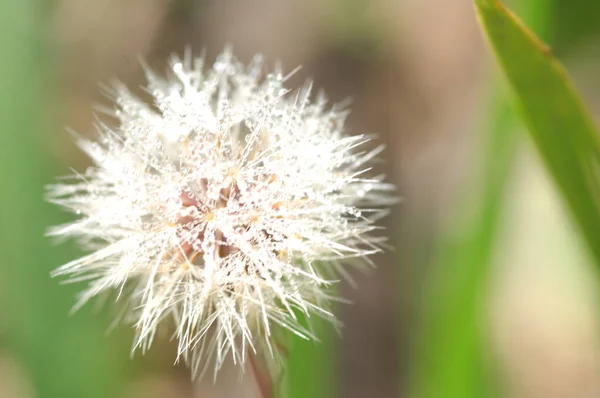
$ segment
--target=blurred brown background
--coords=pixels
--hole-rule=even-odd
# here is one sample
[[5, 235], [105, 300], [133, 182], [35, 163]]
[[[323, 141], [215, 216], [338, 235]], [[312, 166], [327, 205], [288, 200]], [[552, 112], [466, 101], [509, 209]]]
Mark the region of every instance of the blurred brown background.
[[[441, 226], [451, 218], [473, 175], [491, 80], [491, 59], [482, 39], [470, 1], [462, 0], [172, 0], [54, 0], [39, 8], [46, 27], [50, 67], [49, 92], [56, 94], [48, 118], [53, 125], [44, 142], [62, 168], [84, 169], [88, 163], [62, 125], [85, 134], [93, 134], [93, 105], [104, 101], [97, 84], [116, 77], [133, 87], [144, 83], [138, 55], [159, 72], [165, 69], [167, 56], [190, 46], [197, 55], [205, 48], [209, 61], [229, 43], [237, 57], [244, 62], [257, 52], [263, 53], [269, 66], [280, 60], [287, 70], [303, 65], [290, 84], [298, 86], [309, 77], [335, 101], [353, 98], [348, 133], [376, 132], [387, 147], [381, 167], [398, 187], [403, 200], [386, 221], [393, 250], [376, 258], [377, 268], [367, 275], [356, 274], [358, 289], [343, 285], [343, 295], [354, 302], [339, 309], [344, 326], [336, 362], [340, 376], [338, 396], [346, 398], [385, 397], [409, 397], [423, 284], [431, 265]], [[528, 141], [524, 137], [503, 228], [501, 243], [490, 280], [488, 313], [491, 354], [507, 387], [506, 396], [535, 398], [600, 396], [598, 343], [597, 286], [592, 282], [584, 249], [572, 237], [572, 228]], [[172, 345], [159, 341], [148, 356], [135, 355], [136, 370], [127, 374], [126, 388], [118, 397], [259, 397], [252, 379], [246, 377], [238, 384], [236, 370], [226, 370], [215, 385], [209, 380], [193, 384], [185, 367], [171, 367]], [[591, 82], [597, 70], [595, 39], [589, 39], [568, 52], [567, 62], [589, 101], [600, 106], [597, 88]], [[35, 389], [18, 359], [8, 354], [0, 359], [0, 397], [36, 397]], [[540, 273], [540, 266], [554, 271]]]
[[[64, 101], [64, 123], [80, 132], [90, 131], [92, 122], [91, 104], [102, 100], [97, 83], [116, 76], [130, 85], [143, 83], [137, 55], [142, 55], [157, 71], [164, 70], [166, 57], [174, 52], [181, 53], [187, 44], [196, 52], [206, 49], [210, 60], [227, 44], [231, 44], [237, 57], [246, 62], [256, 52], [264, 53], [269, 67], [279, 60], [288, 70], [302, 64], [302, 69], [290, 83], [297, 86], [309, 77], [335, 101], [352, 98], [349, 133], [376, 132], [387, 145], [385, 171], [400, 189], [404, 202], [395, 208], [388, 225], [396, 250], [377, 259], [378, 268], [369, 275], [356, 275], [358, 288], [344, 287], [343, 292], [354, 304], [340, 308], [345, 326], [341, 343], [342, 354], [339, 360], [342, 380], [341, 397], [394, 397], [407, 381], [414, 321], [414, 297], [419, 288], [420, 265], [426, 262], [432, 234], [452, 193], [465, 170], [470, 130], [484, 74], [484, 50], [471, 5], [465, 1], [405, 1], [331, 0], [325, 1], [279, 0], [197, 1], [121, 0], [99, 1], [64, 0], [57, 3], [53, 21], [59, 78], [56, 83]], [[56, 155], [68, 166], [84, 167], [86, 163], [65, 132], [56, 149]], [[175, 383], [167, 375], [148, 383]], [[175, 395], [170, 388], [165, 387], [164, 397]], [[190, 396], [189, 390], [181, 386], [182, 396]], [[216, 391], [211, 396], [230, 396]]]

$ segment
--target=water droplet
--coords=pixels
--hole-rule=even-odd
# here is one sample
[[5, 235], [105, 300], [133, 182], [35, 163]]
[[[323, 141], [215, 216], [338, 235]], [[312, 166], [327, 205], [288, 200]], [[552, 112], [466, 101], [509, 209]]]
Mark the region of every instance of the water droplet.
[[183, 70], [183, 66], [181, 62], [178, 62], [173, 65], [173, 71], [176, 73], [181, 73]]

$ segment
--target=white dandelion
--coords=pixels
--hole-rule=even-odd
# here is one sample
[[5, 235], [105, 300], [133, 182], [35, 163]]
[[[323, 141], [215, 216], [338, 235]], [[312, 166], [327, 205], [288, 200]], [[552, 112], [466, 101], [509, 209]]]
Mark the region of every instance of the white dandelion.
[[[134, 347], [145, 351], [151, 344], [160, 325], [169, 324], [178, 343], [177, 359], [183, 358], [197, 375], [212, 363], [215, 375], [229, 355], [242, 369], [248, 355], [262, 354], [271, 359], [278, 358], [277, 332], [284, 329], [307, 339], [317, 339], [310, 327], [311, 316], [323, 317], [336, 322], [330, 311], [331, 287], [350, 265], [369, 264], [368, 256], [380, 250], [383, 239], [376, 234], [375, 221], [386, 213], [385, 207], [392, 202], [391, 186], [380, 176], [368, 176], [369, 164], [384, 148], [364, 149], [369, 135], [345, 136], [343, 127], [347, 111], [337, 106], [328, 107], [322, 94], [311, 104], [309, 84], [293, 95], [284, 86], [287, 77], [278, 70], [263, 77], [260, 56], [244, 67], [226, 50], [211, 68], [204, 68], [204, 58], [172, 58], [167, 78], [159, 78], [146, 68], [147, 90], [154, 102], [149, 105], [117, 83], [110, 93], [117, 105], [111, 113], [118, 122], [114, 128], [98, 122], [98, 140], [77, 139], [94, 164], [83, 173], [67, 177], [48, 189], [49, 200], [77, 214], [76, 221], [50, 229], [49, 235], [75, 238], [91, 253], [59, 267], [53, 275], [88, 283], [75, 308], [96, 296], [111, 296], [121, 303], [119, 320], [133, 325], [136, 331]], [[297, 321], [300, 313], [309, 323]]]

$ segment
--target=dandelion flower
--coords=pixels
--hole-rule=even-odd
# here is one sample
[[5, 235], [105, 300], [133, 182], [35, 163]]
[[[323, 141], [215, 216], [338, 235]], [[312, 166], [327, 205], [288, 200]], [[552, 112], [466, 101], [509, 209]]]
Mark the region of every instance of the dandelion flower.
[[79, 297], [76, 309], [95, 296], [109, 296], [119, 302], [119, 322], [132, 324], [136, 332], [134, 347], [145, 351], [151, 344], [161, 324], [169, 325], [178, 344], [177, 359], [183, 358], [196, 374], [212, 363], [215, 376], [227, 357], [243, 367], [248, 355], [262, 354], [277, 359], [277, 330], [287, 330], [307, 339], [316, 339], [308, 325], [298, 321], [298, 314], [309, 320], [316, 316], [336, 321], [329, 309], [333, 300], [330, 286], [347, 273], [347, 266], [369, 264], [368, 256], [380, 250], [383, 239], [374, 233], [376, 220], [385, 214], [393, 187], [380, 176], [368, 176], [369, 164], [383, 148], [364, 149], [371, 136], [344, 136], [344, 121], [348, 112], [341, 107], [329, 106], [322, 94], [311, 103], [309, 84], [294, 94], [284, 87], [286, 77], [278, 70], [263, 77], [260, 56], [245, 67], [227, 50], [218, 57], [212, 68], [205, 68], [203, 58], [172, 58], [166, 78], [158, 77], [146, 67], [147, 89], [153, 101], [150, 105], [118, 83], [109, 90], [117, 106], [110, 113], [116, 120], [114, 128], [99, 121], [97, 140], [78, 138], [78, 143], [94, 164], [83, 173], [66, 177], [48, 188], [48, 200], [77, 214], [75, 221], [50, 229], [49, 235], [74, 238], [90, 253], [58, 268], [53, 274], [74, 282], [85, 281], [89, 284]]

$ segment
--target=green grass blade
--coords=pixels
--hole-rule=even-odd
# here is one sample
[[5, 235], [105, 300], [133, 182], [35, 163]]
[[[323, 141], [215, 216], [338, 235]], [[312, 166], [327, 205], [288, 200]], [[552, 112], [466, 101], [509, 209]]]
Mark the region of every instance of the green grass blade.
[[506, 76], [514, 92], [524, 120], [546, 166], [560, 190], [589, 245], [598, 265], [600, 266], [600, 143], [597, 131], [562, 65], [554, 58], [549, 47], [544, 44], [513, 14], [498, 0], [475, 0], [478, 16]]
[[[482, 336], [482, 295], [487, 274], [492, 257], [504, 202], [504, 195], [517, 149], [519, 123], [504, 92], [495, 87], [492, 93], [491, 108], [484, 127], [485, 136], [480, 152], [481, 159], [475, 170], [482, 170], [473, 183], [473, 187], [459, 209], [459, 215], [446, 226], [430, 278], [426, 281], [423, 314], [417, 340], [416, 370], [412, 396], [416, 398], [474, 398], [499, 396], [498, 390], [488, 376], [491, 370], [485, 360], [484, 347]], [[545, 30], [549, 14], [549, 0], [537, 0], [522, 5], [529, 20], [540, 30]]]
[[413, 396], [419, 398], [455, 397], [459, 398], [480, 398], [486, 389], [486, 371], [483, 361], [481, 331], [481, 300], [482, 288], [490, 261], [503, 202], [503, 196], [517, 147], [516, 122], [504, 97], [499, 96], [495, 99], [494, 113], [486, 145], [482, 176], [478, 179], [480, 191], [468, 200], [469, 206], [471, 216], [452, 222], [441, 245], [429, 279], [425, 282], [426, 296], [418, 339], [416, 375]]
[[45, 398], [99, 398], [114, 397], [121, 393], [128, 360], [127, 347], [118, 347], [117, 340], [107, 338], [105, 332], [108, 322], [85, 310], [70, 318], [68, 313], [75, 300], [75, 290], [81, 286], [59, 286], [58, 281], [50, 279], [50, 271], [73, 255], [64, 245], [59, 249], [52, 246], [44, 236], [45, 227], [62, 221], [55, 209], [43, 201], [43, 186], [51, 182], [58, 172], [50, 160], [44, 142], [51, 140], [55, 129], [42, 122], [48, 111], [44, 89], [45, 68], [48, 64], [41, 41], [42, 29], [36, 2], [28, 0], [0, 2], [0, 47], [4, 51], [0, 65], [0, 211], [0, 294], [2, 334], [2, 355], [9, 354], [21, 365], [36, 397]]
[[336, 334], [331, 324], [324, 320], [313, 319], [314, 332], [320, 340], [319, 342], [308, 341], [294, 335], [290, 338], [289, 354], [285, 370], [285, 379], [282, 396], [286, 398], [330, 398], [335, 396], [335, 387], [337, 380], [335, 369], [336, 346], [334, 342], [339, 338]]

